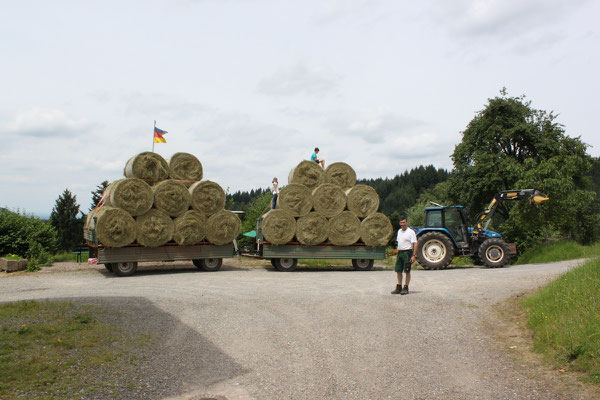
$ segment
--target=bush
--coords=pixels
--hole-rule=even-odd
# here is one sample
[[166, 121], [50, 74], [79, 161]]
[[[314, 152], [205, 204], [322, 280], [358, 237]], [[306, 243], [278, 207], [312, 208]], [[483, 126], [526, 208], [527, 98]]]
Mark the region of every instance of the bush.
[[56, 249], [57, 237], [55, 229], [46, 221], [36, 217], [6, 210], [0, 211], [0, 254], [15, 254], [23, 257], [29, 255], [31, 243], [36, 243], [40, 245], [46, 253], [54, 253]]

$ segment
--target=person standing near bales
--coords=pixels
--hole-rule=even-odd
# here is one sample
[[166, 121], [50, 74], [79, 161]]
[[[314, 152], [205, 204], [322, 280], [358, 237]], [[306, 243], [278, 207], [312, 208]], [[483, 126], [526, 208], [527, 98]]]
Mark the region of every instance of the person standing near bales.
[[273, 196], [271, 204], [271, 209], [275, 209], [278, 197], [279, 190], [278, 187], [278, 181], [277, 177], [274, 177], [272, 182], [273, 188], [272, 190]]
[[317, 156], [319, 152], [319, 148], [317, 147], [316, 146], [313, 153], [311, 156], [311, 161], [313, 161], [321, 165], [321, 166], [324, 170], [325, 168], [324, 163], [325, 165], [325, 160], [317, 157]]
[[[395, 290], [390, 293], [405, 295], [409, 294], [409, 289], [411, 265], [415, 260], [415, 256], [418, 249], [417, 239], [414, 230], [407, 228], [407, 221], [405, 217], [401, 217], [399, 223], [400, 228], [397, 234], [397, 258], [395, 266], [395, 271], [397, 274], [398, 283]], [[402, 277], [403, 271], [406, 276], [404, 286], [402, 286]]]

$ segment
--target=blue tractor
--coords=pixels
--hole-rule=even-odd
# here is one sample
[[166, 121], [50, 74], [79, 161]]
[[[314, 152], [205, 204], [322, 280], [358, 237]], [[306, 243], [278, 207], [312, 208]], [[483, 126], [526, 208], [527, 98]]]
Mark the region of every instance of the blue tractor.
[[473, 258], [476, 262], [492, 268], [503, 267], [510, 262], [511, 255], [516, 254], [516, 246], [512, 243], [506, 243], [500, 234], [487, 229], [498, 206], [502, 201], [528, 199], [532, 205], [538, 205], [550, 199], [537, 189], [520, 189], [499, 192], [492, 200], [485, 211], [477, 216], [477, 224], [474, 228], [469, 226], [467, 212], [463, 206], [442, 206], [438, 204], [434, 207], [426, 207], [426, 213], [425, 226], [417, 229], [418, 249], [416, 257], [420, 265], [425, 269], [432, 270], [446, 268], [455, 256], [468, 256]]

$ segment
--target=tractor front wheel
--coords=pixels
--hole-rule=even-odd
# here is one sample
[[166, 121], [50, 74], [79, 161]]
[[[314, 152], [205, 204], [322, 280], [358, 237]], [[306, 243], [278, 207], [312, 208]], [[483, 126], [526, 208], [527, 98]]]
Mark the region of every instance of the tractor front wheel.
[[503, 267], [509, 263], [510, 259], [510, 252], [507, 244], [502, 239], [494, 238], [489, 238], [484, 241], [479, 248], [478, 254], [479, 258], [486, 267], [495, 268]]
[[444, 268], [451, 263], [454, 256], [454, 247], [448, 236], [440, 232], [428, 232], [421, 236], [418, 241], [418, 248], [416, 257], [418, 262], [424, 269], [431, 270], [436, 270]]

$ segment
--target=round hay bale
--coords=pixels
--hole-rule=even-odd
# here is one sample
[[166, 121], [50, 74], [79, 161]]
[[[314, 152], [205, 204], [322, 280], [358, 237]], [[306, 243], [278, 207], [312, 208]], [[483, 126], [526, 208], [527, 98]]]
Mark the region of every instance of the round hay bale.
[[135, 221], [131, 215], [124, 210], [119, 208], [103, 206], [95, 214], [97, 221], [95, 230], [98, 241], [107, 247], [122, 247], [133, 243], [136, 238], [136, 226]]
[[202, 241], [206, 236], [207, 219], [205, 215], [195, 210], [189, 210], [174, 220], [174, 230], [173, 239], [180, 245], [193, 245]]
[[84, 223], [84, 229], [87, 230], [94, 228], [94, 223], [93, 219], [96, 215], [100, 208], [94, 208], [86, 215]]
[[162, 181], [156, 184], [151, 188], [154, 193], [154, 207], [164, 212], [172, 217], [177, 217], [185, 213], [190, 208], [191, 198], [189, 191], [185, 184], [169, 178], [168, 180]]
[[375, 213], [368, 216], [361, 222], [360, 233], [361, 240], [368, 246], [383, 246], [387, 245], [394, 231], [391, 223], [389, 219], [385, 214], [379, 213]]
[[169, 167], [167, 162], [163, 157], [156, 153], [152, 152], [143, 152], [129, 159], [125, 167], [124, 173], [127, 178], [138, 178], [147, 182], [151, 185], [157, 182], [167, 179], [169, 175]]
[[211, 215], [223, 209], [226, 201], [226, 196], [224, 191], [221, 186], [214, 182], [206, 180], [207, 181], [196, 182], [188, 189], [191, 196], [191, 204], [192, 208], [205, 214], [206, 215]]
[[105, 198], [104, 205], [112, 207], [120, 208], [126, 211], [134, 217], [144, 214], [151, 208], [154, 201], [154, 195], [150, 186], [143, 180], [136, 178], [124, 178], [116, 181], [110, 184], [105, 191]]
[[308, 214], [297, 219], [296, 224], [296, 237], [301, 244], [305, 245], [316, 245], [324, 242], [329, 235], [329, 222], [324, 216], [314, 212]]
[[311, 191], [307, 186], [301, 184], [293, 183], [282, 188], [279, 192], [278, 202], [279, 208], [291, 214], [292, 216], [297, 217], [305, 215], [309, 213], [313, 206], [313, 201]]
[[165, 244], [172, 239], [174, 231], [174, 221], [165, 213], [157, 209], [151, 209], [150, 211], [136, 218], [137, 243], [146, 247], [157, 247]]
[[202, 165], [198, 159], [192, 154], [183, 152], [179, 152], [172, 155], [168, 160], [169, 174], [172, 179], [179, 180], [189, 188], [194, 183], [201, 180], [203, 176], [203, 170]]
[[342, 246], [347, 246], [357, 242], [360, 237], [360, 221], [355, 214], [349, 211], [344, 211], [339, 214], [329, 219], [329, 234], [328, 239], [332, 244]]
[[325, 182], [334, 184], [338, 186], [343, 190], [346, 190], [353, 187], [356, 183], [356, 174], [353, 168], [349, 165], [345, 163], [341, 162], [337, 162], [329, 165], [325, 170]]
[[288, 178], [288, 183], [295, 183], [302, 184], [312, 189], [325, 182], [325, 176], [324, 171], [317, 163], [310, 161], [304, 160], [298, 164], [295, 168], [290, 171]]
[[315, 212], [327, 217], [332, 217], [342, 212], [346, 206], [346, 195], [337, 185], [329, 183], [319, 185], [319, 186], [313, 190], [312, 195]]
[[375, 189], [367, 185], [359, 184], [346, 191], [347, 201], [347, 208], [359, 217], [365, 217], [376, 212], [379, 207], [379, 197]]
[[216, 245], [222, 245], [230, 243], [239, 235], [241, 228], [241, 222], [236, 214], [228, 210], [222, 210], [209, 217], [207, 223], [206, 236], [209, 242]]
[[271, 210], [263, 216], [262, 226], [261, 228], [265, 240], [273, 244], [278, 245], [286, 244], [292, 240], [296, 231], [296, 221], [292, 215], [285, 211], [280, 209], [274, 209], [276, 210]]

